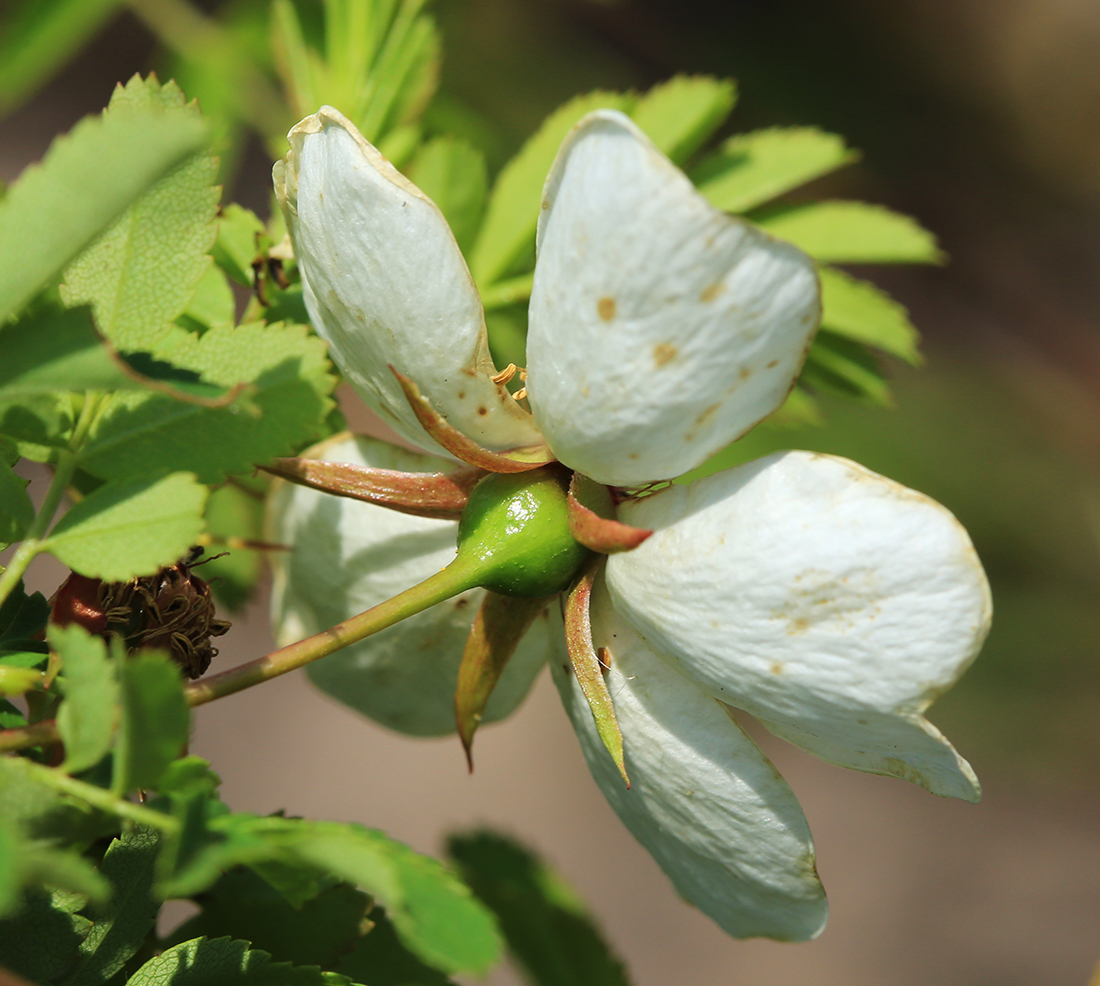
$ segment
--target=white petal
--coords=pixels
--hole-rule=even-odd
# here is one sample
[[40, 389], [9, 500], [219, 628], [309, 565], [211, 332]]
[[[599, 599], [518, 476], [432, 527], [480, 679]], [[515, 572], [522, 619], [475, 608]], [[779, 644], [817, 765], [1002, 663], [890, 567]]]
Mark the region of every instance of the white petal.
[[[276, 575], [271, 608], [278, 641], [284, 645], [320, 631], [393, 596], [439, 571], [455, 557], [457, 523], [421, 518], [284, 482], [271, 497], [268, 537], [294, 547], [290, 553], [272, 553]], [[309, 676], [324, 692], [392, 729], [415, 735], [440, 735], [454, 732], [454, 690], [463, 647], [485, 590], [469, 591], [310, 665]], [[511, 659], [488, 705], [486, 720], [503, 719], [522, 701], [547, 657], [561, 621], [555, 606], [538, 618]], [[450, 465], [446, 461], [412, 453], [372, 438], [340, 436], [312, 450], [316, 458], [407, 471], [437, 471]]]
[[553, 676], [575, 727], [593, 777], [622, 821], [665, 871], [680, 894], [735, 937], [765, 936], [785, 940], [803, 940], [817, 936], [824, 927], [828, 907], [815, 869], [813, 845], [806, 821], [793, 793], [755, 744], [715, 701], [658, 658], [612, 609], [605, 590], [596, 589], [592, 612], [594, 644], [610, 649], [611, 666], [607, 679], [623, 734], [626, 765], [633, 785], [628, 791], [595, 730], [592, 714], [567, 664], [556, 660], [552, 665]]
[[674, 661], [709, 693], [764, 720], [775, 732], [833, 763], [912, 780], [937, 794], [977, 801], [980, 792], [972, 769], [920, 714], [959, 677], [978, 652], [988, 630], [992, 607], [986, 578], [965, 530], [943, 506], [843, 458], [786, 451], [623, 506], [621, 520], [657, 531], [639, 549], [609, 558], [607, 580], [615, 606], [656, 652]]
[[306, 305], [317, 332], [329, 342], [332, 357], [363, 399], [402, 436], [417, 445], [439, 451], [416, 420], [389, 366], [412, 378], [452, 425], [485, 447], [497, 450], [541, 442], [529, 414], [489, 377], [495, 372], [489, 353], [481, 303], [455, 239], [436, 205], [398, 172], [337, 110], [325, 107], [293, 128], [288, 136], [291, 146], [285, 164], [275, 165], [275, 189], [285, 213], [302, 277]]
[[681, 475], [748, 430], [782, 403], [797, 375], [820, 314], [820, 293], [813, 265], [803, 252], [711, 207], [690, 182], [623, 114], [600, 110], [586, 117], [564, 142], [547, 183], [539, 226], [538, 255], [530, 312], [527, 391], [535, 417], [554, 451], [564, 463], [610, 485], [631, 485]]

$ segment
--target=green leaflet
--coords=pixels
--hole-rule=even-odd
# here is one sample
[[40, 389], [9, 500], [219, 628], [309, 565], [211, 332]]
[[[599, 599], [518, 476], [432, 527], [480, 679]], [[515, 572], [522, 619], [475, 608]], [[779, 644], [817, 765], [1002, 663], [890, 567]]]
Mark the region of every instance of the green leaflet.
[[[251, 597], [264, 571], [263, 560], [259, 551], [241, 546], [240, 541], [259, 541], [263, 540], [264, 485], [246, 477], [240, 477], [212, 491], [206, 507], [206, 524], [208, 532], [215, 540], [210, 550], [214, 556], [202, 566], [203, 577], [209, 582], [217, 600], [232, 610], [240, 609]], [[215, 556], [223, 551], [229, 552], [221, 558]]]
[[93, 926], [79, 948], [79, 960], [65, 986], [99, 986], [116, 974], [141, 946], [155, 922], [160, 903], [153, 895], [152, 889], [156, 855], [159, 843], [159, 836], [150, 830], [131, 828], [112, 842], [103, 858], [101, 872], [111, 884], [110, 899], [87, 910]]
[[906, 309], [873, 284], [852, 277], [837, 269], [824, 267], [819, 270], [822, 293], [822, 327], [852, 340], [876, 347], [913, 365], [919, 365], [922, 361], [918, 348], [919, 333], [909, 320]]
[[246, 866], [227, 871], [214, 886], [200, 895], [201, 912], [173, 932], [172, 942], [180, 942], [202, 936], [213, 938], [225, 936], [249, 941], [253, 947], [269, 952], [275, 960], [301, 965], [315, 965], [337, 969], [343, 956], [355, 946], [362, 934], [362, 924], [371, 906], [371, 898], [348, 884], [327, 880], [313, 896], [294, 907], [265, 879]]
[[800, 380], [810, 386], [829, 390], [882, 407], [893, 407], [894, 403], [889, 387], [874, 357], [861, 345], [822, 329], [816, 337], [808, 355]]
[[[183, 313], [210, 261], [208, 254], [216, 235], [214, 220], [220, 191], [214, 184], [218, 162], [210, 155], [195, 155], [150, 189], [66, 270], [61, 296], [68, 305], [91, 304], [98, 327], [118, 349], [147, 349], [164, 336], [173, 320]], [[157, 108], [171, 119], [199, 121], [197, 105], [185, 105], [183, 94], [172, 81], [161, 87], [152, 76], [146, 81], [135, 75], [124, 87], [116, 87], [104, 119]]]
[[157, 788], [170, 765], [180, 754], [188, 738], [190, 714], [182, 689], [180, 669], [164, 652], [143, 651], [117, 664], [121, 695], [121, 716], [114, 760], [113, 790], [119, 794], [146, 788]]
[[106, 646], [101, 638], [93, 636], [76, 623], [65, 627], [51, 625], [48, 634], [50, 646], [61, 658], [64, 681], [64, 698], [57, 712], [57, 725], [64, 744], [66, 757], [62, 769], [69, 773], [78, 773], [94, 766], [104, 757], [110, 748], [119, 716], [119, 687], [114, 662], [108, 658]]
[[42, 162], [25, 170], [0, 204], [0, 321], [19, 310], [134, 201], [171, 169], [206, 145], [207, 130], [199, 118], [169, 113], [161, 106], [152, 105], [106, 116], [85, 118], [68, 135], [57, 138]]
[[217, 234], [212, 253], [216, 265], [241, 286], [251, 287], [254, 279], [253, 262], [262, 252], [261, 241], [266, 237], [265, 226], [253, 212], [239, 205], [232, 203], [224, 207], [217, 221]]
[[451, 836], [446, 849], [477, 896], [496, 913], [511, 953], [534, 986], [627, 986], [629, 980], [621, 960], [613, 953], [575, 892], [533, 854], [512, 840], [488, 831]]
[[38, 592], [28, 596], [21, 581], [0, 607], [0, 650], [9, 651], [20, 649], [30, 649], [29, 644], [38, 642], [33, 640], [45, 627], [50, 611], [49, 605], [42, 593]]
[[110, 483], [101, 487], [70, 509], [53, 528], [42, 547], [69, 567], [82, 574], [110, 581], [122, 581], [136, 576], [149, 575], [181, 558], [195, 542], [203, 527], [202, 517], [207, 491], [191, 474], [178, 472], [158, 480], [140, 479], [125, 483]]
[[687, 160], [723, 122], [732, 109], [736, 100], [736, 86], [731, 80], [679, 75], [654, 87], [638, 100], [631, 114], [637, 124], [670, 159], [679, 164]]
[[491, 192], [484, 221], [470, 254], [470, 269], [480, 289], [484, 289], [505, 275], [534, 240], [543, 187], [551, 165], [565, 136], [584, 115], [600, 107], [629, 111], [633, 103], [633, 97], [613, 92], [598, 91], [571, 100], [551, 114], [498, 176]]
[[235, 322], [235, 300], [225, 273], [220, 267], [212, 264], [202, 275], [184, 311], [176, 320], [177, 324], [188, 329], [202, 332], [210, 328], [232, 326]]
[[205, 818], [206, 845], [196, 851], [194, 834], [185, 861], [165, 883], [165, 892], [170, 896], [191, 895], [214, 883], [224, 870], [244, 862], [267, 874], [263, 864], [275, 862], [314, 873], [321, 872], [354, 885], [384, 904], [403, 945], [429, 965], [448, 972], [462, 971], [477, 974], [484, 972], [499, 958], [500, 942], [492, 916], [473, 898], [465, 886], [435, 860], [419, 854], [379, 832], [351, 824], [252, 816], [244, 814], [220, 815], [211, 813]]
[[942, 263], [945, 257], [938, 248], [934, 236], [912, 219], [880, 206], [850, 201], [824, 201], [804, 205], [782, 206], [756, 212], [749, 217], [773, 236], [789, 241], [820, 262], [831, 263]]
[[143, 965], [127, 981], [127, 986], [351, 986], [351, 980], [335, 973], [325, 972], [314, 966], [295, 967], [290, 964], [273, 962], [269, 953], [250, 948], [248, 941], [236, 941], [229, 938], [198, 938], [166, 950]]
[[847, 148], [842, 138], [811, 127], [798, 128], [773, 128], [736, 135], [725, 141], [717, 152], [708, 156], [690, 175], [701, 193], [716, 207], [725, 211], [739, 213], [756, 207], [805, 183], [857, 159], [859, 154]]
[[357, 982], [368, 983], [372, 986], [454, 986], [451, 980], [444, 974], [422, 962], [401, 943], [384, 909], [376, 906], [370, 911], [369, 918], [372, 925], [369, 932], [359, 939], [354, 951], [342, 959], [338, 967], [340, 971]]
[[16, 12], [8, 14], [0, 46], [0, 112], [8, 113], [24, 101], [80, 48], [121, 4], [121, 0], [23, 0]]
[[92, 926], [91, 921], [77, 913], [87, 902], [83, 896], [63, 891], [47, 892], [39, 889], [30, 891], [24, 896], [22, 909], [0, 921], [0, 966], [24, 977], [34, 983], [46, 984], [61, 980], [77, 959], [80, 944]]
[[0, 461], [0, 549], [22, 538], [35, 516], [35, 509], [26, 491], [27, 481], [17, 476], [6, 462]]
[[253, 465], [290, 452], [315, 436], [332, 405], [329, 395], [335, 385], [322, 340], [309, 335], [306, 326], [256, 323], [237, 327], [213, 328], [198, 339], [180, 331], [177, 345], [165, 355], [174, 366], [195, 371], [205, 379], [221, 385], [248, 384], [245, 393], [251, 406], [212, 407], [178, 401], [161, 394], [115, 394], [100, 414], [81, 453], [81, 467], [105, 479], [123, 479], [157, 470], [191, 470], [207, 483], [220, 483], [227, 474], [252, 472]]
[[481, 220], [487, 194], [488, 178], [483, 154], [465, 141], [450, 137], [437, 137], [421, 146], [406, 170], [407, 177], [435, 202], [446, 219], [461, 249], [465, 251], [473, 240]]

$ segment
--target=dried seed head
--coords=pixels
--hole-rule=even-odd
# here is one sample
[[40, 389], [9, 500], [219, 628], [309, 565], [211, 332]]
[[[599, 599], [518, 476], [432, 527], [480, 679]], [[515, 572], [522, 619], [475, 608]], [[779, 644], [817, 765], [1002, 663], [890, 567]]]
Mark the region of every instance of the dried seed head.
[[195, 679], [205, 673], [217, 651], [210, 638], [225, 634], [231, 626], [229, 621], [217, 619], [209, 584], [191, 571], [198, 556], [194, 551], [189, 557], [152, 575], [123, 582], [109, 583], [72, 573], [54, 596], [51, 621], [60, 625], [78, 623], [96, 635], [121, 638], [130, 653], [145, 648], [165, 649], [189, 677]]

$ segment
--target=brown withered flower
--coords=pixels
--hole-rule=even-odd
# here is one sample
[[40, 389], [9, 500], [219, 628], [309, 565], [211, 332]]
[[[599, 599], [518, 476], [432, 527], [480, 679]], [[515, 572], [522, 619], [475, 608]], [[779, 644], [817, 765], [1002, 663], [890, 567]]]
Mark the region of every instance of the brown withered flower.
[[78, 623], [90, 632], [106, 639], [120, 638], [130, 653], [151, 647], [166, 650], [188, 677], [195, 679], [203, 675], [218, 652], [210, 638], [226, 634], [232, 623], [217, 618], [209, 584], [191, 571], [202, 552], [195, 548], [188, 557], [152, 575], [123, 582], [108, 582], [72, 573], [52, 599], [51, 622], [61, 625]]

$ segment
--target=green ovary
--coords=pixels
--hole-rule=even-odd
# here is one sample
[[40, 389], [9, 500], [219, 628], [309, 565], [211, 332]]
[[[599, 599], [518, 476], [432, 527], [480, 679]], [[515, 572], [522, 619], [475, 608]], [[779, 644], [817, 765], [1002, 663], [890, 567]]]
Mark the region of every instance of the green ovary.
[[473, 490], [459, 525], [457, 562], [464, 567], [468, 565], [477, 573], [477, 583], [504, 596], [537, 597], [550, 595], [567, 587], [590, 552], [569, 534], [567, 505], [568, 471], [556, 464], [519, 474], [489, 474]]

